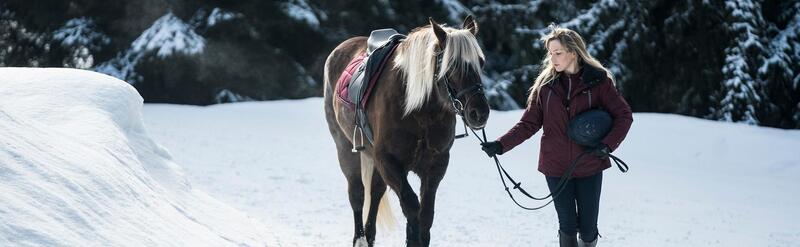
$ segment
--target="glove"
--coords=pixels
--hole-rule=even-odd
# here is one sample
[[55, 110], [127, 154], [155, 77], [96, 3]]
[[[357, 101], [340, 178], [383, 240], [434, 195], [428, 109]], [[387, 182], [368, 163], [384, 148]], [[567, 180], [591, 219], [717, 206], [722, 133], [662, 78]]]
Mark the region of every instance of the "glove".
[[493, 142], [489, 142], [481, 143], [482, 149], [489, 157], [491, 157], [502, 154], [503, 152], [502, 148], [503, 150], [502, 144], [498, 141], [491, 141]]
[[602, 144], [602, 143], [596, 147], [593, 148], [591, 152], [591, 154], [601, 159], [605, 159], [608, 158], [610, 151], [610, 150], [606, 144]]

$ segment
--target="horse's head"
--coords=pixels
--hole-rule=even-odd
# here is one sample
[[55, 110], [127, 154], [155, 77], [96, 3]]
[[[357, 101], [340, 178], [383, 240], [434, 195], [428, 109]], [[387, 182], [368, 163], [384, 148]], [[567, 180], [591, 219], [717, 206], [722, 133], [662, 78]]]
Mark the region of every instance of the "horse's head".
[[467, 125], [474, 129], [480, 129], [484, 127], [489, 115], [489, 106], [484, 93], [481, 76], [485, 60], [483, 53], [477, 42], [475, 36], [478, 30], [477, 24], [471, 15], [466, 17], [461, 29], [443, 28], [431, 19], [429, 20], [431, 28], [437, 39], [436, 65], [437, 69], [435, 77], [441, 90], [437, 90], [440, 97], [450, 104], [455, 111], [463, 116]]
[[406, 115], [422, 106], [430, 95], [447, 108], [463, 116], [467, 125], [473, 129], [480, 129], [484, 127], [489, 115], [489, 106], [483, 90], [481, 76], [484, 63], [484, 56], [475, 36], [478, 30], [478, 26], [472, 16], [468, 16], [460, 29], [440, 26], [430, 18], [430, 25], [415, 29], [409, 35], [406, 41], [407, 45], [399, 50], [399, 54], [395, 58], [395, 66], [404, 69], [407, 83], [405, 113]]

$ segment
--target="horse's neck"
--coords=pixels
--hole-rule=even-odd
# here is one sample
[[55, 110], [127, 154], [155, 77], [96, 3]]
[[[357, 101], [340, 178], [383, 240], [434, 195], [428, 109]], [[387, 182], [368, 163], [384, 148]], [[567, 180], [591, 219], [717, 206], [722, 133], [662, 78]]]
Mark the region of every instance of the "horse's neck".
[[[434, 87], [435, 87], [422, 107], [413, 112], [409, 114], [409, 117], [412, 117], [424, 119], [431, 119], [436, 121], [428, 124], [437, 124], [435, 123], [446, 124], [445, 120], [450, 119], [454, 117], [455, 113], [448, 108], [451, 103], [447, 102], [444, 97], [439, 94], [441, 88], [438, 87], [441, 85], [435, 84]], [[403, 92], [403, 97], [405, 97], [405, 83], [402, 83], [400, 88], [397, 90]]]

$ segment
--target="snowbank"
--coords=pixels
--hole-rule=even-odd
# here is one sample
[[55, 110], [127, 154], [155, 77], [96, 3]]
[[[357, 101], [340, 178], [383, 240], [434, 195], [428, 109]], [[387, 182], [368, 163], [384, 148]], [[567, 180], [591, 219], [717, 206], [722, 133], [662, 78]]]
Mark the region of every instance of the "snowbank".
[[273, 241], [265, 226], [193, 188], [166, 150], [151, 140], [142, 122], [142, 99], [134, 88], [124, 82], [109, 76], [87, 71], [68, 69], [0, 68], [0, 184], [0, 245], [88, 246], [264, 246]]

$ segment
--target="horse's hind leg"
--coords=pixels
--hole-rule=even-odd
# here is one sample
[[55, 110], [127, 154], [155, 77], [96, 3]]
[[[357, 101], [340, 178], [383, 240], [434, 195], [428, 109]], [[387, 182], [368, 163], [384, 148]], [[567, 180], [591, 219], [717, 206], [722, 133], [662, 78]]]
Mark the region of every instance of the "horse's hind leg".
[[[350, 152], [349, 147], [337, 147], [340, 166], [347, 180], [349, 200], [353, 213], [354, 229], [353, 246], [360, 246], [367, 243], [357, 243], [359, 240], [364, 241], [363, 237], [365, 236], [363, 225], [363, 218], [364, 188], [362, 183], [360, 166], [361, 166], [358, 154]], [[338, 141], [336, 146], [339, 146]]]
[[[341, 169], [347, 181], [349, 200], [353, 212], [354, 228], [353, 244], [355, 247], [358, 240], [365, 236], [364, 232], [362, 216], [364, 199], [364, 189], [361, 177], [361, 161], [358, 153], [350, 152], [351, 144], [344, 135], [346, 135], [335, 125], [331, 123], [329, 127], [337, 148], [337, 155]], [[336, 120], [329, 119], [329, 123]], [[366, 243], [362, 243], [361, 245], [366, 245]]]
[[[369, 208], [365, 226], [365, 234], [370, 247], [374, 245], [376, 230], [376, 223], [380, 207], [389, 207], [389, 205], [380, 205], [383, 203], [388, 203], [388, 201], [382, 201], [386, 191], [387, 186], [386, 185], [378, 172], [373, 172], [372, 176]], [[384, 224], [392, 224], [393, 222], [381, 222]], [[390, 212], [386, 217], [393, 217]], [[385, 211], [380, 213], [386, 213]], [[392, 218], [387, 220], [393, 220]]]

